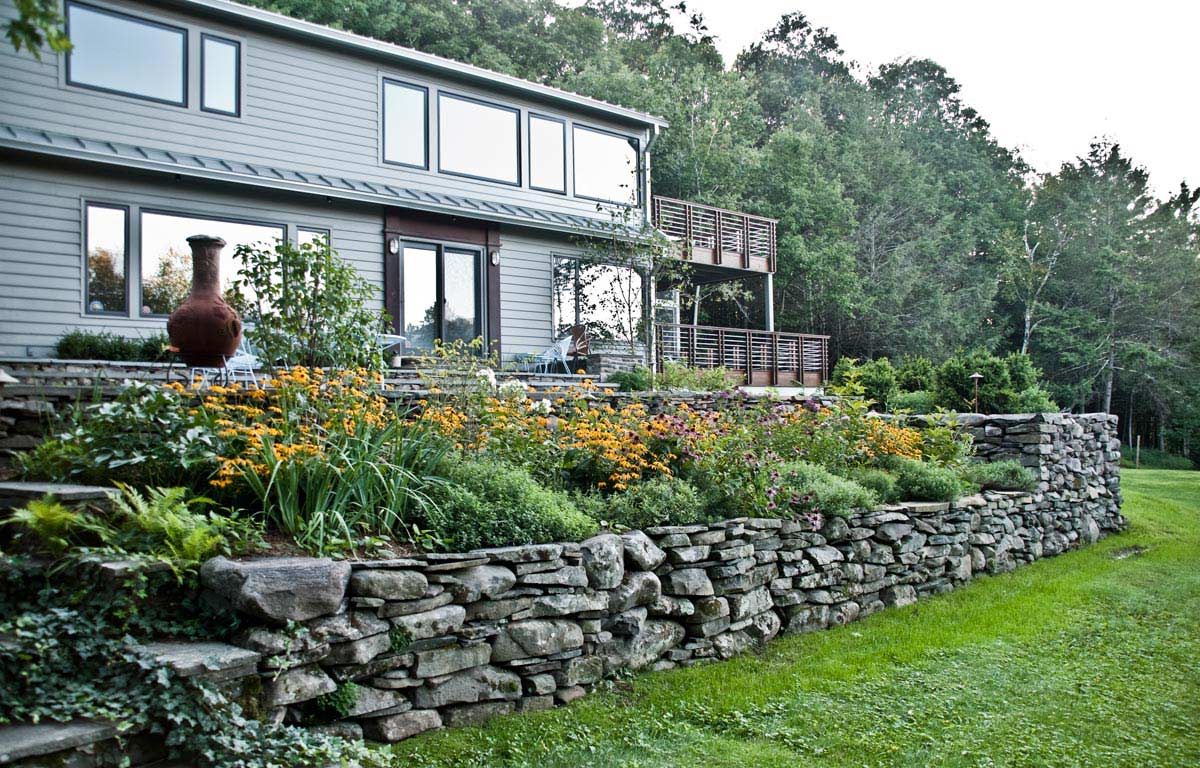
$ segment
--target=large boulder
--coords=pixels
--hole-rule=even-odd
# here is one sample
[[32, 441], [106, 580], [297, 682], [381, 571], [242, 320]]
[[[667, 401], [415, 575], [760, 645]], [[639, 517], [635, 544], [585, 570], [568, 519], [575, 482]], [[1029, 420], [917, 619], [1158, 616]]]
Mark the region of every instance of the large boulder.
[[603, 534], [584, 541], [580, 545], [583, 563], [589, 586], [598, 590], [617, 588], [620, 584], [624, 575], [624, 545], [622, 539], [614, 534]]
[[437, 710], [416, 710], [403, 713], [364, 720], [362, 724], [364, 738], [376, 741], [392, 743], [400, 741], [425, 731], [442, 727], [442, 720]]
[[634, 530], [621, 535], [626, 558], [639, 568], [647, 571], [652, 570], [662, 563], [666, 557], [666, 553], [659, 547], [642, 531]]
[[522, 688], [520, 677], [514, 673], [491, 666], [481, 666], [449, 676], [426, 681], [425, 685], [415, 690], [413, 700], [416, 708], [433, 709], [456, 703], [473, 703], [495, 699], [515, 700], [521, 696]]
[[610, 613], [617, 613], [637, 606], [650, 605], [658, 601], [662, 595], [662, 585], [658, 577], [653, 572], [634, 572], [626, 575], [624, 580], [618, 588], [608, 593], [608, 609]]
[[420, 572], [407, 570], [364, 569], [353, 573], [351, 580], [352, 594], [359, 597], [372, 597], [395, 601], [419, 599], [425, 595], [428, 585], [426, 576]]
[[579, 625], [574, 622], [566, 620], [533, 619], [509, 624], [505, 626], [495, 640], [491, 661], [500, 662], [529, 658], [545, 657], [565, 651], [580, 648], [583, 644], [583, 635]]
[[619, 640], [615, 639], [601, 647], [598, 652], [604, 660], [606, 669], [610, 673], [622, 669], [637, 669], [647, 666], [683, 641], [685, 634], [683, 626], [671, 621], [655, 619], [647, 621], [637, 635], [627, 639]]
[[351, 573], [350, 564], [325, 558], [285, 557], [233, 561], [219, 556], [204, 563], [200, 571], [202, 585], [241, 612], [275, 623], [309, 620], [338, 610], [344, 598]]

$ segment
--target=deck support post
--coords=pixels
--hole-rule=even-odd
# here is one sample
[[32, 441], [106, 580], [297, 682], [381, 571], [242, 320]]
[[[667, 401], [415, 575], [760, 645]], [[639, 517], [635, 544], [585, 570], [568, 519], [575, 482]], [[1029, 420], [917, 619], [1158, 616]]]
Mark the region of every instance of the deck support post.
[[775, 328], [775, 323], [773, 299], [773, 274], [769, 272], [764, 275], [764, 321], [765, 331], [774, 332]]

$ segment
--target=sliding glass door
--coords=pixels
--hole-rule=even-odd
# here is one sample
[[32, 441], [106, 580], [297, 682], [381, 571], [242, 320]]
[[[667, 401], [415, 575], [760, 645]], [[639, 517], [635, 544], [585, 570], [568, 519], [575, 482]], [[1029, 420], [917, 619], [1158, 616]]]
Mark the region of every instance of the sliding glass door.
[[481, 266], [482, 252], [478, 249], [419, 242], [404, 242], [400, 250], [401, 310], [401, 334], [405, 336], [409, 350], [427, 350], [433, 348], [435, 340], [468, 342], [482, 335], [481, 312]]

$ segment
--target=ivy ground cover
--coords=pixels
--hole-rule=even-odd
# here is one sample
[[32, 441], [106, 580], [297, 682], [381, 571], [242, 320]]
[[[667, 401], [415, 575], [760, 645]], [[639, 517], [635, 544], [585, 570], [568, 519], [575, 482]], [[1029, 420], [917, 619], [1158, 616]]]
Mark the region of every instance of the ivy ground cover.
[[1195, 661], [1200, 655], [1200, 473], [1141, 470], [1122, 473], [1130, 530], [1090, 547], [975, 583], [967, 588], [837, 629], [773, 642], [765, 652], [714, 665], [634, 677], [563, 710], [500, 719], [486, 726], [420, 737], [393, 748], [406, 765], [421, 766], [762, 766], [1179, 766], [1200, 764], [1200, 668]]

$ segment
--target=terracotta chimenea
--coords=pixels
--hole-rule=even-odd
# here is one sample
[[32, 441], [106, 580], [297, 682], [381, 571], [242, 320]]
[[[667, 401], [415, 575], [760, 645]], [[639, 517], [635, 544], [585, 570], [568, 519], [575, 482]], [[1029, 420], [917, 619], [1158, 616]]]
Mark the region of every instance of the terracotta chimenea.
[[237, 312], [226, 303], [221, 294], [220, 271], [220, 253], [226, 243], [222, 238], [205, 235], [197, 235], [186, 238], [192, 251], [193, 279], [190, 293], [181, 305], [172, 312], [166, 325], [171, 344], [178, 349], [183, 362], [189, 367], [225, 367], [225, 359], [233, 355], [240, 345], [242, 334], [242, 321]]

